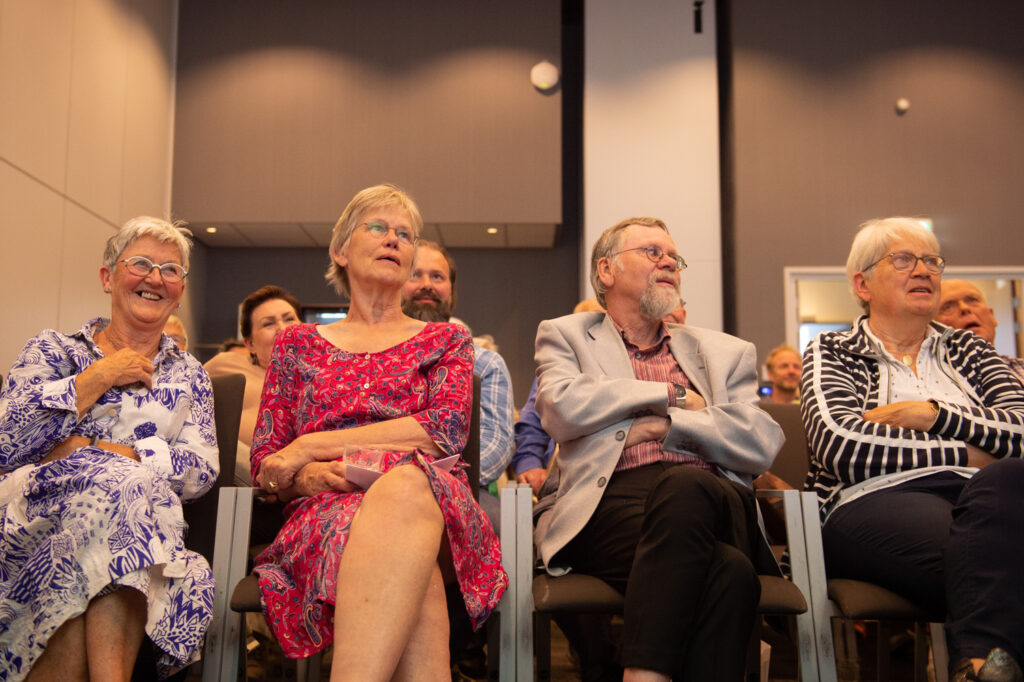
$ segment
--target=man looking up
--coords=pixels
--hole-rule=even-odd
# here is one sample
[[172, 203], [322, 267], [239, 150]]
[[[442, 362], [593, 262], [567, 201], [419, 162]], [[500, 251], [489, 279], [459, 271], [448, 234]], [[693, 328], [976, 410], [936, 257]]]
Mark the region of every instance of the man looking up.
[[605, 231], [593, 248], [590, 276], [598, 300], [608, 311], [576, 314], [540, 323], [536, 343], [539, 384], [536, 403], [544, 429], [559, 443], [560, 485], [555, 503], [538, 521], [534, 537], [545, 569], [555, 576], [574, 570], [601, 578], [625, 595], [623, 651], [624, 680], [741, 680], [760, 591], [757, 570], [778, 571], [759, 530], [750, 479], [768, 469], [783, 441], [782, 429], [757, 406], [756, 354], [752, 344], [722, 333], [661, 321], [680, 303], [679, 272], [686, 266], [661, 219], [630, 217]]
[[[513, 451], [513, 399], [510, 376], [505, 362], [499, 354], [475, 344], [474, 374], [481, 378], [480, 415], [480, 504], [497, 530], [500, 516], [498, 499], [487, 492], [488, 485], [499, 477], [509, 464]], [[409, 279], [402, 289], [403, 310], [407, 315], [427, 322], [440, 321], [447, 322], [452, 315], [457, 298], [455, 284], [457, 271], [455, 261], [447, 250], [437, 243], [421, 239], [417, 244], [416, 259]]]
[[[984, 295], [978, 287], [968, 281], [959, 279], [942, 280], [939, 310], [934, 319], [956, 329], [968, 329], [994, 345], [997, 322], [993, 310], [988, 304]], [[1003, 360], [1020, 380], [1024, 383], [1024, 362], [1019, 358], [1003, 355]]]

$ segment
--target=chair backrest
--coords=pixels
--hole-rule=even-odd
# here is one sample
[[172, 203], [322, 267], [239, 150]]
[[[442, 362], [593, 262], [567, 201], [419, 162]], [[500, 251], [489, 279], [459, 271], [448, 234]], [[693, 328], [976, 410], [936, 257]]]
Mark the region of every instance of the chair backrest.
[[189, 526], [186, 544], [188, 548], [200, 553], [212, 564], [216, 530], [217, 506], [220, 487], [233, 485], [238, 439], [238, 435], [245, 383], [245, 376], [241, 374], [229, 374], [211, 378], [214, 397], [214, 417], [219, 453], [220, 472], [213, 488], [202, 497], [183, 506], [184, 517]]
[[461, 457], [469, 466], [467, 474], [475, 499], [479, 499], [480, 477], [480, 406], [481, 380], [479, 376], [474, 373], [473, 380], [473, 401], [468, 438]]
[[806, 435], [800, 416], [800, 406], [796, 404], [782, 404], [763, 402], [759, 405], [779, 424], [785, 434], [785, 442], [771, 468], [771, 472], [797, 490], [803, 490], [808, 470], [808, 447]]

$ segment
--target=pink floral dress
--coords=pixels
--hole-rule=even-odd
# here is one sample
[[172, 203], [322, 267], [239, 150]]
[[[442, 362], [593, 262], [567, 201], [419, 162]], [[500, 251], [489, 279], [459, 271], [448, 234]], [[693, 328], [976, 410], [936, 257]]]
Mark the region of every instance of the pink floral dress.
[[[467, 438], [471, 406], [473, 354], [472, 343], [464, 328], [446, 323], [431, 323], [415, 336], [385, 351], [355, 354], [336, 348], [308, 324], [292, 326], [278, 336], [264, 386], [251, 457], [254, 480], [262, 460], [305, 433], [349, 428], [406, 416], [415, 418], [441, 450], [449, 454], [461, 453]], [[363, 499], [363, 492], [345, 493], [330, 491], [292, 501], [285, 509], [285, 523], [272, 545], [256, 559], [264, 616], [288, 657], [307, 657], [333, 642], [333, 619], [338, 567], [354, 514]], [[477, 628], [497, 604], [508, 583], [501, 566], [499, 544], [490, 523], [473, 498], [462, 462], [449, 473], [433, 466], [431, 456], [418, 451], [385, 453], [382, 469], [412, 462], [426, 473], [443, 514], [457, 578], [468, 614]]]

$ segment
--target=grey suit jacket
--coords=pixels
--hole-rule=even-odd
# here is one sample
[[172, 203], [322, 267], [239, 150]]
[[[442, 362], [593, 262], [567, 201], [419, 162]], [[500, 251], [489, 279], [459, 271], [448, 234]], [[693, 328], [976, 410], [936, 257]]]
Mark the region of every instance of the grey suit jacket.
[[535, 535], [541, 559], [549, 573], [561, 575], [570, 569], [555, 556], [584, 527], [598, 504], [624, 448], [625, 438], [635, 417], [652, 414], [670, 417], [671, 427], [663, 448], [698, 456], [717, 466], [722, 475], [749, 486], [753, 477], [768, 470], [784, 440], [781, 428], [758, 405], [755, 346], [725, 333], [669, 323], [670, 350], [695, 389], [707, 401], [707, 408], [697, 411], [668, 406], [668, 391], [665, 383], [636, 380], [621, 334], [604, 313], [581, 313], [541, 322], [535, 342], [539, 381], [536, 403], [543, 427], [559, 445], [560, 482], [553, 508], [539, 519]]

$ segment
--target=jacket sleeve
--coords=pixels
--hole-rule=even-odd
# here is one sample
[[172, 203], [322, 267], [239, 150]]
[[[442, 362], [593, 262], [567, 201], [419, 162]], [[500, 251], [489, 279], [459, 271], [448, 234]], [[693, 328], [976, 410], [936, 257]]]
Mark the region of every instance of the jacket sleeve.
[[633, 418], [645, 414], [667, 414], [668, 394], [665, 383], [643, 381], [632, 378], [615, 378], [600, 374], [583, 372], [575, 349], [556, 321], [548, 320], [539, 324], [535, 358], [537, 362], [539, 383], [536, 404], [544, 430], [558, 443], [565, 443], [597, 432], [617, 424], [628, 430]]
[[780, 426], [757, 405], [756, 353], [753, 344], [727, 337], [729, 346], [741, 345], [743, 350], [733, 353], [716, 353], [716, 365], [708, 368], [714, 385], [724, 381], [725, 391], [724, 399], [713, 391], [713, 396], [703, 396], [709, 405], [701, 410], [688, 410], [678, 407], [668, 408], [668, 415], [673, 423], [663, 445], [666, 450], [691, 453], [725, 469], [755, 477], [769, 469], [785, 439]]

